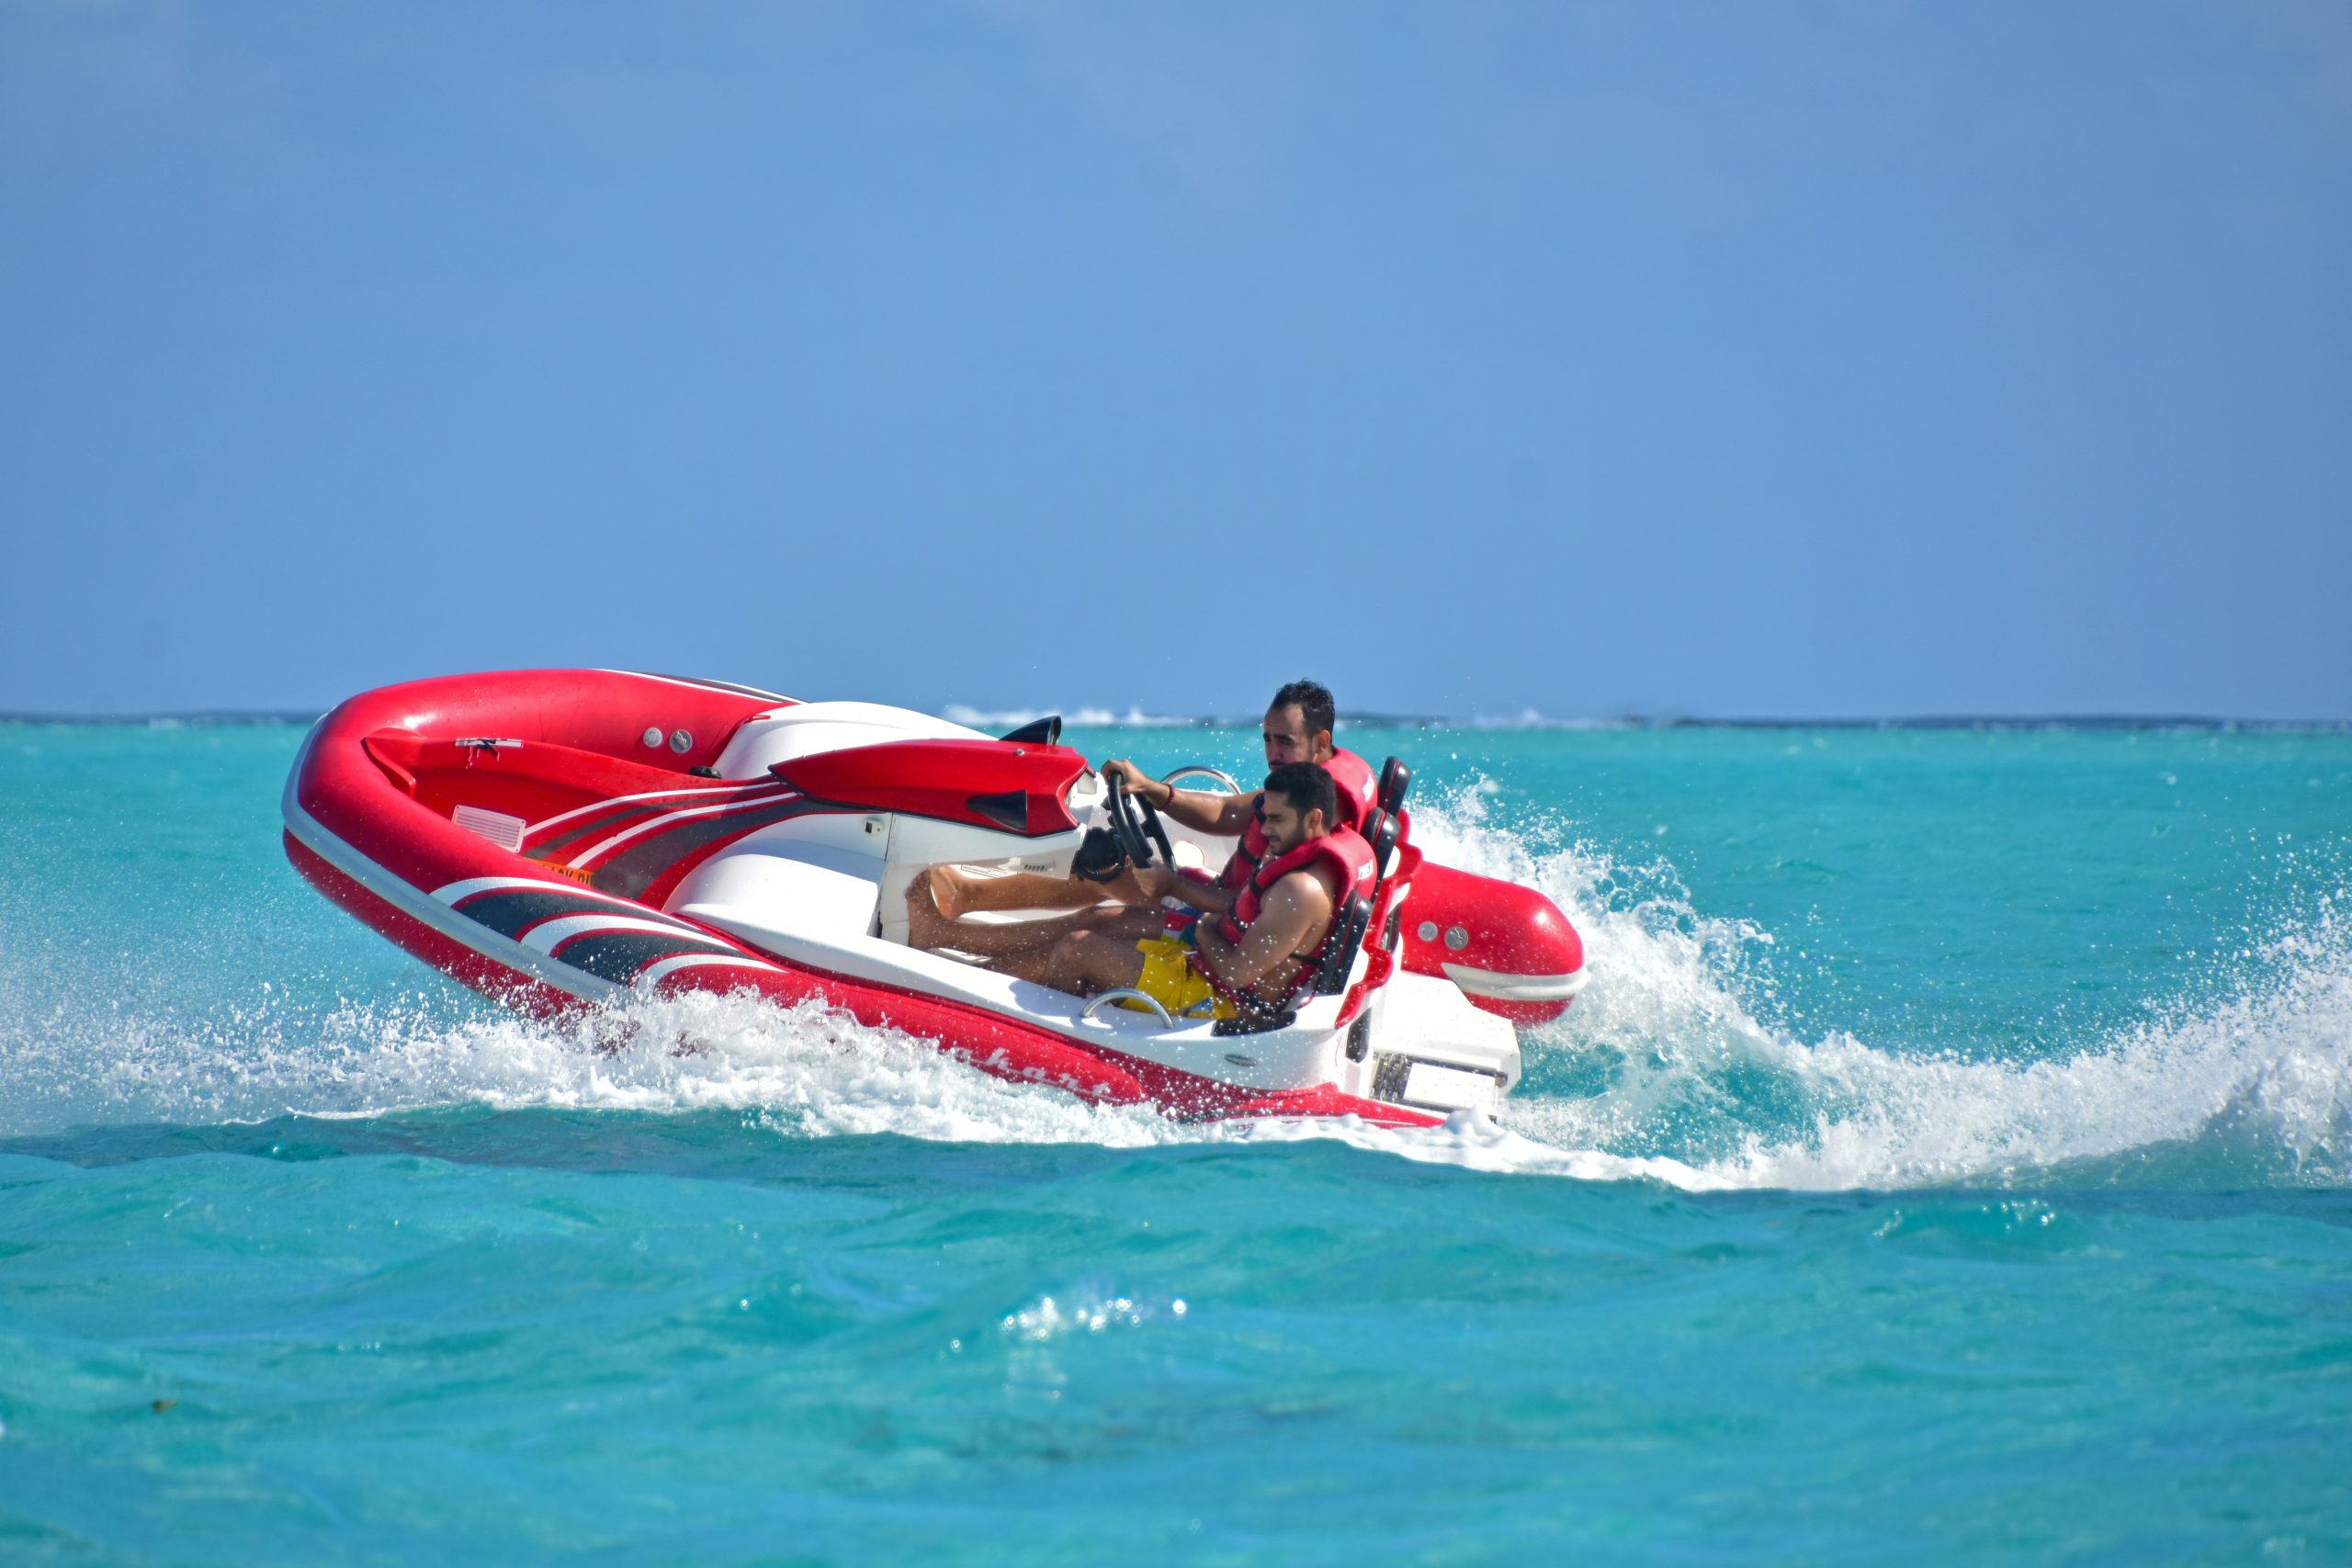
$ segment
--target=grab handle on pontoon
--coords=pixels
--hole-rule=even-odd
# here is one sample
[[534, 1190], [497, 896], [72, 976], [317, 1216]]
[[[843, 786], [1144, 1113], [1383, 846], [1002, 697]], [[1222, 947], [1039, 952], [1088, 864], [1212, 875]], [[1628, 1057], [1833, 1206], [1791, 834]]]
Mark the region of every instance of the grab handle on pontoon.
[[1176, 779], [1194, 775], [1205, 776], [1221, 783], [1228, 793], [1238, 795], [1243, 793], [1238, 781], [1231, 775], [1216, 768], [1199, 764], [1181, 767], [1163, 776], [1159, 782], [1172, 786]]
[[1129, 987], [1103, 991], [1090, 1000], [1081, 1014], [1081, 1021], [1091, 1021], [1100, 1010], [1109, 1004], [1130, 1000], [1140, 1002], [1159, 1017], [1164, 1027], [1173, 1028], [1174, 1021], [1166, 1008], [1158, 999], [1140, 990]]

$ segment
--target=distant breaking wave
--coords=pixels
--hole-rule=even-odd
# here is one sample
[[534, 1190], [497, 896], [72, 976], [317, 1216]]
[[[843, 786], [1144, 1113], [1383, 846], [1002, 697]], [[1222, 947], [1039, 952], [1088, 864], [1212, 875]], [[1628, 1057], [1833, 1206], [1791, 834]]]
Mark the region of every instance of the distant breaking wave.
[[988, 731], [1013, 728], [1049, 716], [1060, 716], [1069, 726], [1079, 728], [1215, 728], [1227, 721], [1204, 717], [1149, 715], [1132, 705], [1124, 716], [1099, 707], [982, 709], [962, 705], [947, 705], [939, 716], [953, 723]]

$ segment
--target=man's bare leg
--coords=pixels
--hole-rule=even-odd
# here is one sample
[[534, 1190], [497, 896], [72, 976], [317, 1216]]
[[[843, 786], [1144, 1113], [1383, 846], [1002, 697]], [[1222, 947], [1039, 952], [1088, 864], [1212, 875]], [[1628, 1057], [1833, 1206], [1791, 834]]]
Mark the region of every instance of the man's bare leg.
[[929, 951], [946, 946], [991, 961], [1047, 953], [1065, 937], [1082, 932], [1131, 933], [1124, 938], [1128, 944], [1165, 928], [1159, 911], [1134, 908], [1086, 908], [1055, 918], [1006, 924], [986, 924], [952, 919], [940, 908], [935, 892], [938, 867], [920, 873], [909, 887], [910, 945]]
[[975, 911], [1041, 908], [1085, 909], [1102, 900], [1102, 889], [1079, 879], [1028, 873], [994, 876], [973, 875], [950, 866], [935, 866], [928, 874], [933, 898], [941, 914], [952, 919]]
[[1085, 909], [1105, 901], [1134, 904], [1142, 902], [1141, 893], [1130, 872], [1124, 870], [1109, 883], [1102, 884], [1077, 877], [1025, 873], [980, 877], [944, 864], [930, 870], [932, 897], [941, 914], [952, 919], [972, 912], [1046, 908]]
[[1081, 930], [1066, 932], [1047, 949], [990, 961], [991, 969], [1079, 996], [1091, 996], [1109, 989], [1135, 987], [1142, 976], [1145, 961], [1134, 940], [1101, 931]]

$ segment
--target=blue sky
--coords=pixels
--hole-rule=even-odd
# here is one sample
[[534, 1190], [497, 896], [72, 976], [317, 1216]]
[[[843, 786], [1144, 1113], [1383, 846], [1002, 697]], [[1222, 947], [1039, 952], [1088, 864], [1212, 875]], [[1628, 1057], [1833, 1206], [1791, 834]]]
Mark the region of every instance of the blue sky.
[[313, 705], [408, 674], [532, 664], [616, 664], [914, 704], [1244, 712], [1279, 678], [1317, 672], [1353, 708], [1444, 714], [1827, 716], [2095, 711], [2352, 718], [2352, 6], [2323, 5], [162, 6], [0, 0], [0, 709], [70, 712]]

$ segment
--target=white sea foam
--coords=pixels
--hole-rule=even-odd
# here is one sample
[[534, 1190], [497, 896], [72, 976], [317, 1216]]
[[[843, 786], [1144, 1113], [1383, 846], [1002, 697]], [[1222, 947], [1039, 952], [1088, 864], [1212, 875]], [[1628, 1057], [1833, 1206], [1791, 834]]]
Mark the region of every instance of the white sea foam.
[[2071, 1162], [2111, 1162], [2119, 1156], [2157, 1156], [2172, 1146], [2194, 1144], [2230, 1154], [2250, 1183], [2276, 1178], [2340, 1182], [2352, 1144], [2352, 953], [2332, 916], [2316, 933], [2281, 938], [2265, 956], [2270, 966], [2229, 1001], [2145, 1023], [2067, 1059], [2022, 1064], [1894, 1056], [1843, 1035], [1781, 1048], [1789, 1066], [1814, 1086], [1823, 1104], [1809, 1136], [1779, 1144], [1750, 1134], [1739, 1154], [1714, 1168], [1744, 1185], [1803, 1188], [1891, 1187], [2039, 1171]]
[[1146, 1111], [1091, 1108], [1066, 1096], [1028, 1091], [955, 1065], [929, 1044], [811, 1006], [782, 1010], [746, 996], [689, 995], [640, 1000], [567, 1022], [550, 1023], [427, 998], [342, 1005], [320, 1013], [291, 1003], [241, 1009], [195, 1028], [161, 1026], [124, 1014], [100, 1014], [39, 1035], [0, 1028], [0, 1073], [7, 1077], [7, 1131], [25, 1132], [79, 1122], [259, 1120], [288, 1113], [329, 1116], [379, 1115], [449, 1105], [688, 1112], [719, 1108], [757, 1112], [781, 1132], [813, 1134], [890, 1132], [949, 1141], [1151, 1143], [1165, 1122]]
[[1467, 728], [1476, 730], [1598, 730], [1629, 728], [1640, 721], [1615, 717], [1582, 717], [1562, 718], [1547, 716], [1528, 705], [1515, 715], [1476, 714], [1464, 722]]
[[642, 999], [566, 1023], [548, 1023], [497, 1012], [458, 1017], [431, 998], [339, 1006], [320, 1016], [280, 1004], [238, 1010], [190, 1030], [112, 1012], [40, 1032], [0, 1027], [1, 1131], [23, 1135], [86, 1122], [253, 1122], [288, 1113], [332, 1118], [393, 1114], [454, 1105], [682, 1113], [713, 1110], [745, 1111], [781, 1136], [895, 1134], [939, 1141], [1141, 1146], [1182, 1143], [1272, 1145], [1322, 1138], [1419, 1160], [1487, 1170], [1541, 1170], [1601, 1180], [1649, 1176], [1690, 1187], [1722, 1182], [1672, 1160], [1547, 1148], [1482, 1117], [1463, 1114], [1442, 1127], [1399, 1133], [1348, 1118], [1182, 1124], [1145, 1106], [1093, 1106], [1058, 1092], [1007, 1083], [953, 1062], [929, 1043], [810, 1005], [784, 1010], [748, 995], [694, 995]]
[[[739, 1110], [781, 1136], [888, 1134], [961, 1142], [1274, 1145], [1315, 1137], [1472, 1169], [1678, 1185], [1837, 1189], [2051, 1178], [2052, 1167], [2165, 1159], [2182, 1148], [2229, 1160], [2232, 1179], [2337, 1183], [2352, 1166], [2352, 931], [2331, 906], [2249, 960], [2237, 994], [2149, 1019], [2060, 1058], [2024, 1062], [1923, 1054], [1834, 1032], [1808, 1040], [1772, 1021], [1768, 931], [1697, 913], [1664, 863], [1628, 866], [1588, 847], [1506, 831], [1487, 818], [1489, 795], [1473, 787], [1416, 813], [1416, 836], [1437, 859], [1539, 886], [1570, 913], [1585, 938], [1591, 982], [1566, 1020], [1526, 1037], [1531, 1078], [1498, 1122], [1464, 1115], [1439, 1128], [1398, 1133], [1345, 1121], [1179, 1125], [1143, 1107], [1091, 1107], [1055, 1091], [1007, 1084], [952, 1063], [928, 1043], [817, 1009], [776, 1010], [742, 996], [647, 999], [577, 1023], [549, 1026], [431, 992], [324, 1005], [276, 990], [190, 1021], [144, 1017], [130, 1007], [50, 998], [0, 953], [0, 1134], [35, 1134], [88, 1122], [257, 1121], [283, 1114], [365, 1115], [465, 1104], [674, 1112]], [[1742, 1088], [1760, 1077], [1777, 1089], [1770, 1114]]]
[[[1700, 1184], [1813, 1189], [1885, 1188], [2036, 1176], [2067, 1164], [2154, 1156], [2188, 1145], [2227, 1155], [2248, 1180], [2342, 1181], [2352, 1163], [2352, 931], [2327, 900], [2313, 921], [2248, 954], [2235, 994], [2224, 1000], [2187, 1003], [2061, 1058], [2024, 1062], [1905, 1053], [1836, 1032], [1808, 1041], [1759, 1021], [1747, 1000], [1769, 987], [1756, 961], [1776, 944], [1773, 932], [1698, 914], [1664, 867], [1624, 868], [1587, 846], [1538, 847], [1487, 822], [1485, 795], [1475, 788], [1415, 816], [1416, 836], [1434, 859], [1540, 887], [1568, 911], [1584, 937], [1591, 981], [1567, 1019], [1526, 1041], [1529, 1056], [1606, 1049], [1623, 1057], [1605, 1094], [1520, 1097], [1508, 1107], [1504, 1124], [1544, 1149], [1658, 1147], [1664, 1125], [1717, 1122], [1731, 1146], [1687, 1153]], [[1726, 1081], [1736, 1072], [1770, 1074], [1787, 1085], [1807, 1111], [1797, 1129], [1760, 1131]]]

